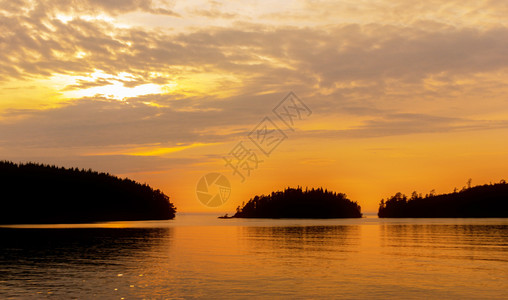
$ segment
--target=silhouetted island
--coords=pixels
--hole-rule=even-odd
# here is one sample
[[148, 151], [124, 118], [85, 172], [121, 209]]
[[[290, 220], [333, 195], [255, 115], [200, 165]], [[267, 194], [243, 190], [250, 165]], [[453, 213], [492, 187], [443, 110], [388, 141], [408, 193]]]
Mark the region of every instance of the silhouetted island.
[[105, 221], [145, 220], [162, 220], [175, 218], [176, 209], [167, 196], [159, 190], [155, 190], [145, 184], [141, 184], [129, 179], [123, 179], [104, 173], [100, 173], [90, 170], [80, 170], [76, 168], [66, 168], [33, 163], [17, 164], [11, 162], [1, 161], [0, 166], [0, 224], [39, 224], [62, 223], [83, 223]]
[[357, 203], [347, 199], [345, 194], [328, 191], [321, 188], [302, 191], [300, 187], [296, 188], [288, 188], [283, 191], [273, 192], [269, 195], [256, 196], [248, 201], [242, 208], [238, 207], [236, 213], [232, 216], [235, 218], [362, 218], [361, 208]]
[[453, 193], [438, 195], [434, 195], [432, 192], [424, 197], [420, 194], [414, 192], [410, 198], [403, 194], [398, 193], [386, 200], [381, 200], [378, 213], [379, 218], [497, 218], [495, 217], [504, 218], [508, 217], [508, 185], [503, 179], [500, 183], [487, 185], [464, 188], [458, 193], [456, 189]]

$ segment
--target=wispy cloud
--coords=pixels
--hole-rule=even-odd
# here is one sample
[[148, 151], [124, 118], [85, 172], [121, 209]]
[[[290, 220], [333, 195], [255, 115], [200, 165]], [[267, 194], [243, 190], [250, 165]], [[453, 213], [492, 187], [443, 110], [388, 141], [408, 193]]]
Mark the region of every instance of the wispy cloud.
[[362, 138], [374, 138], [396, 136], [424, 134], [427, 133], [438, 133], [460, 132], [502, 129], [508, 129], [508, 120], [500, 120], [496, 121], [490, 120], [478, 120], [463, 118], [455, 118], [421, 114], [395, 113], [388, 113], [378, 117], [370, 119], [359, 125], [341, 129], [319, 130], [309, 130], [300, 134], [308, 138], [341, 139]]

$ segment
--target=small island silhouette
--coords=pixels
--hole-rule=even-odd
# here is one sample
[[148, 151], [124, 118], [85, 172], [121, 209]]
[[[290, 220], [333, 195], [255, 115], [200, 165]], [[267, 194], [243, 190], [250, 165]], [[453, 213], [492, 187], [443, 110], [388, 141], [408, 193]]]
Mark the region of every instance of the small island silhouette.
[[424, 196], [414, 191], [410, 198], [400, 192], [385, 200], [381, 200], [378, 213], [379, 218], [504, 218], [508, 217], [508, 184], [502, 179], [500, 183], [471, 187], [471, 180], [468, 180], [468, 188], [464, 187], [460, 192], [456, 190], [452, 193], [437, 195], [432, 192]]
[[146, 184], [141, 184], [127, 178], [123, 179], [109, 174], [74, 168], [65, 168], [34, 163], [18, 164], [6, 161], [0, 161], [0, 224], [43, 224], [66, 223], [84, 223], [106, 221], [146, 220], [160, 220], [171, 219], [175, 217], [176, 209], [167, 196], [159, 190], [155, 190]]
[[[248, 201], [242, 208], [238, 207], [232, 218], [331, 218], [362, 218], [361, 208], [357, 203], [347, 199], [346, 194], [332, 192], [321, 188], [308, 190], [303, 191], [301, 187], [296, 188], [288, 188], [283, 191], [273, 192], [269, 195], [256, 196]], [[221, 218], [228, 218], [227, 215]]]

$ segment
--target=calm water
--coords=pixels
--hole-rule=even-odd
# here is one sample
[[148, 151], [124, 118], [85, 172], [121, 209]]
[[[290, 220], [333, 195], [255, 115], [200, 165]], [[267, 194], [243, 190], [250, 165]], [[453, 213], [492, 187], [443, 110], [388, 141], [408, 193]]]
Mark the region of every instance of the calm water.
[[508, 219], [444, 219], [422, 220], [411, 219], [385, 220], [371, 217], [358, 220], [221, 220], [209, 215], [180, 215], [175, 220], [159, 222], [120, 222], [71, 226], [67, 225], [32, 228], [0, 228], [0, 298], [133, 299], [175, 299], [286, 298], [296, 299], [321, 298], [445, 298], [508, 299]]

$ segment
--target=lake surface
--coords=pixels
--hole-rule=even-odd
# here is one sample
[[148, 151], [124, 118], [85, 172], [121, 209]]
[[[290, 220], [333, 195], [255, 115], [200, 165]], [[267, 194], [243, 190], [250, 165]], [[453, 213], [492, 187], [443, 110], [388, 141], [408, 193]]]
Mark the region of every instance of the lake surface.
[[354, 299], [379, 298], [405, 298], [508, 299], [508, 219], [378, 219], [374, 217], [342, 220], [274, 220], [216, 219], [215, 215], [179, 214], [174, 221], [116, 222], [86, 225], [20, 226], [14, 228], [0, 228], [0, 298], [109, 299], [250, 299], [254, 298], [273, 299], [345, 298]]

